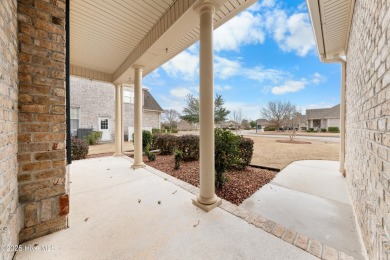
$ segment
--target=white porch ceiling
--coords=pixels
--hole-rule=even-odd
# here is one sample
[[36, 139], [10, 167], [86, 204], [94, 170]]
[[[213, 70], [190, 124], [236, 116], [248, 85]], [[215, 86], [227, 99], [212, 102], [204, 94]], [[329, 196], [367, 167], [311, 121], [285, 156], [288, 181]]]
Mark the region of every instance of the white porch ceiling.
[[353, 12], [354, 0], [307, 0], [308, 5], [319, 54], [326, 58], [330, 58], [342, 56], [346, 54], [348, 43], [350, 25]]
[[[148, 74], [198, 40], [199, 34], [199, 17], [191, 8], [198, 0], [70, 0], [70, 52], [71, 74], [94, 79], [112, 82], [127, 82], [132, 83], [133, 76], [131, 66], [135, 64], [144, 66], [144, 75]], [[215, 15], [215, 29], [255, 2], [257, 0], [218, 0], [222, 5]]]

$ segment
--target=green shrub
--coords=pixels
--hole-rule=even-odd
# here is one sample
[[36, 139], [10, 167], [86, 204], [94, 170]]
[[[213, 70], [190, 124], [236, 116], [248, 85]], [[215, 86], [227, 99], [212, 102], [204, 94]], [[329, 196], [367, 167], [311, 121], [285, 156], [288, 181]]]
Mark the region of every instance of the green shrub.
[[[152, 142], [153, 136], [151, 132], [146, 130], [143, 130], [142, 133], [142, 147], [143, 151], [146, 151], [146, 149], [151, 147], [152, 146]], [[133, 132], [132, 138], [133, 144], [134, 142], [134, 134]]]
[[176, 148], [182, 152], [182, 159], [185, 161], [191, 161], [198, 160], [199, 158], [199, 136], [195, 135], [184, 135], [177, 138], [177, 146]]
[[176, 148], [177, 143], [177, 139], [178, 137], [171, 135], [165, 134], [161, 134], [159, 135], [155, 135], [153, 139], [153, 145], [152, 145], [154, 149], [160, 149], [161, 154], [164, 155], [172, 155], [174, 152]]
[[252, 139], [248, 138], [240, 137], [240, 139], [238, 139], [239, 157], [238, 162], [234, 167], [238, 168], [239, 169], [245, 169], [251, 162], [253, 154], [254, 141]]
[[156, 155], [147, 148], [145, 151], [145, 153], [147, 157], [149, 162], [157, 160], [156, 159]]
[[273, 126], [266, 126], [264, 129], [264, 131], [276, 131], [277, 129], [277, 127]]
[[175, 151], [175, 157], [174, 155], [175, 162], [174, 169], [176, 169], [176, 170], [180, 168], [181, 161], [183, 160], [183, 155], [182, 151], [178, 150]]
[[156, 128], [152, 128], [152, 134], [155, 135], [153, 134], [158, 134], [162, 131], [160, 129]]
[[314, 128], [310, 128], [309, 127], [308, 132], [314, 132]]
[[321, 128], [321, 132], [326, 132], [328, 130], [325, 128]]
[[216, 128], [215, 131], [215, 173], [216, 171], [215, 178], [215, 184], [217, 188], [221, 188], [224, 184], [226, 180], [225, 173], [232, 165], [236, 165], [239, 161], [239, 155], [240, 149], [239, 151], [238, 140], [241, 138], [229, 131]]
[[338, 127], [328, 127], [328, 131], [334, 133], [339, 133], [340, 131]]
[[89, 148], [87, 141], [80, 139], [76, 138], [72, 138], [71, 141], [71, 159], [74, 160], [85, 159], [87, 154], [88, 154]]
[[95, 145], [100, 143], [103, 133], [102, 131], [93, 131], [90, 135], [86, 136], [85, 139], [89, 145]]
[[178, 130], [177, 129], [173, 129], [172, 128], [171, 133], [178, 133]]

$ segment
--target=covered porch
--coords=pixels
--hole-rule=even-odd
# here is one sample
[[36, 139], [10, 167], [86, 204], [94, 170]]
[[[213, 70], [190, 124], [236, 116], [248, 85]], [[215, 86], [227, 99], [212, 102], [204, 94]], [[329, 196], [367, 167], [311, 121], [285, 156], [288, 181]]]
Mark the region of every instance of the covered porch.
[[[15, 259], [183, 259], [349, 259], [353, 259], [343, 249], [352, 242], [354, 248], [360, 248], [360, 244], [354, 240], [348, 230], [338, 229], [344, 241], [335, 245], [331, 245], [322, 239], [290, 227], [278, 218], [266, 219], [263, 215], [225, 201], [211, 212], [207, 213], [189, 203], [194, 196], [199, 193], [199, 189], [148, 166], [135, 170], [128, 167], [133, 162], [131, 158], [124, 156], [110, 156], [77, 161], [71, 165], [70, 183], [70, 194], [72, 198], [69, 217], [69, 228], [22, 244], [23, 250], [17, 253]], [[324, 222], [325, 230], [321, 233], [324, 238], [327, 234], [326, 230], [338, 228], [334, 223], [341, 221], [354, 222], [343, 214], [330, 222]], [[359, 249], [353, 253], [356, 258], [361, 259]], [[312, 195], [301, 192], [301, 196], [310, 199]], [[338, 196], [348, 196], [345, 190], [341, 190]], [[312, 168], [308, 168], [307, 176], [311, 175]], [[302, 212], [289, 213], [299, 216]], [[337, 172], [337, 164], [332, 170]], [[46, 251], [42, 248], [52, 248]], [[312, 166], [317, 165], [314, 160]]]
[[213, 63], [213, 30], [253, 4], [257, 0], [179, 0], [147, 1], [139, 0], [118, 2], [69, 0], [70, 4], [69, 17], [70, 21], [70, 48], [69, 75], [112, 83], [115, 87], [115, 156], [123, 155], [124, 140], [123, 119], [123, 86], [134, 86], [134, 162], [130, 165], [134, 169], [145, 168], [142, 156], [142, 94], [142, 78], [160, 66], [197, 41], [200, 40], [199, 70], [200, 118], [200, 177], [201, 181], [199, 195], [192, 201], [196, 206], [208, 211], [221, 204], [221, 199], [215, 195], [214, 186], [214, 86]]

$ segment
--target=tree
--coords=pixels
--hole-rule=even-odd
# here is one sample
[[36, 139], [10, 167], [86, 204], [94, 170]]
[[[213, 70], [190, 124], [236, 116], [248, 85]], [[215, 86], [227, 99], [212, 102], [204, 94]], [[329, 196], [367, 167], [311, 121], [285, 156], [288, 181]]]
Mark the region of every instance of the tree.
[[237, 123], [237, 125], [236, 129], [237, 133], [240, 131], [242, 122], [243, 120], [243, 114], [241, 109], [239, 109], [231, 111], [229, 115], [229, 119]]
[[256, 121], [250, 121], [250, 127], [252, 128], [256, 128], [257, 124]]
[[214, 113], [215, 119], [215, 123], [220, 123], [225, 121], [227, 116], [230, 112], [223, 106], [225, 102], [222, 97], [222, 95], [218, 95], [218, 94], [216, 95]]
[[173, 109], [166, 109], [168, 110], [164, 110], [163, 115], [163, 121], [167, 123], [169, 127], [169, 129], [172, 129], [177, 127], [178, 120], [180, 119], [180, 113]]
[[286, 121], [286, 117], [288, 117], [294, 110], [296, 113], [296, 106], [291, 104], [290, 102], [275, 101], [272, 101], [268, 102], [267, 106], [262, 108], [260, 114], [272, 124], [276, 126], [278, 128], [282, 127], [283, 125]]
[[[198, 123], [199, 121], [199, 98], [193, 96], [193, 95], [189, 94], [187, 97], [187, 104], [185, 108], [183, 110], [183, 116], [181, 116], [181, 119], [185, 120], [190, 123]], [[222, 96], [217, 94], [214, 103], [214, 119], [215, 123], [219, 123], [225, 121], [227, 116], [230, 112], [223, 106], [225, 101], [223, 100]]]
[[292, 105], [288, 111], [287, 111], [284, 122], [287, 127], [289, 133], [290, 141], [292, 141], [295, 139], [296, 135], [296, 131], [299, 125], [300, 116], [302, 116], [297, 110], [296, 106], [294, 104], [293, 107]]

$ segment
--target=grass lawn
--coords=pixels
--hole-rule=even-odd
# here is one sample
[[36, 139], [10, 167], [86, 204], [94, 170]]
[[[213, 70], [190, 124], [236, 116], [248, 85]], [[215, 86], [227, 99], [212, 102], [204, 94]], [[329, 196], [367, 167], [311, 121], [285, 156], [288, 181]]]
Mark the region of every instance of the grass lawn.
[[247, 136], [254, 141], [254, 152], [252, 160], [252, 164], [282, 169], [294, 161], [301, 160], [332, 160], [339, 161], [339, 153], [340, 143], [312, 140], [306, 140], [295, 138], [312, 144], [295, 144], [281, 143], [277, 142], [278, 138], [261, 137]]

